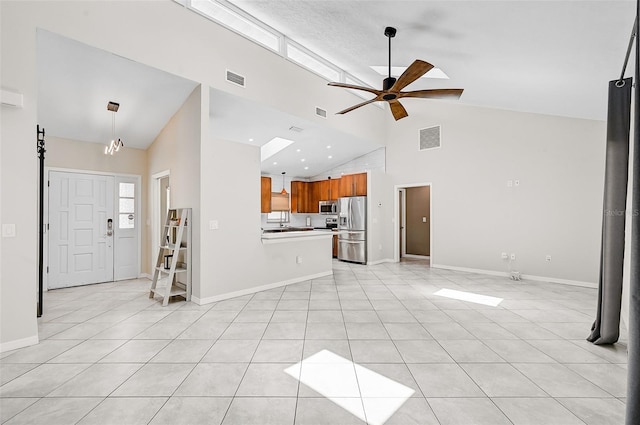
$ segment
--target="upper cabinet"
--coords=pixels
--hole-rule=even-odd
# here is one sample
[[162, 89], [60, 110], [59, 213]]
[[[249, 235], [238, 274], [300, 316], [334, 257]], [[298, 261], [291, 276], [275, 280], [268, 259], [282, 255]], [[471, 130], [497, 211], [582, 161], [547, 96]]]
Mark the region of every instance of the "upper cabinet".
[[261, 213], [271, 213], [271, 178], [262, 176], [261, 179]]
[[[367, 173], [359, 173], [361, 174], [344, 175], [340, 178], [310, 182], [296, 181], [291, 181], [290, 200], [291, 213], [309, 213], [307, 214], [319, 213], [319, 201], [336, 200], [341, 197], [350, 196], [366, 196], [367, 192]], [[262, 212], [271, 212], [271, 178], [267, 177], [262, 177]]]
[[340, 196], [340, 192], [339, 187], [341, 178], [337, 179], [331, 179], [314, 182], [313, 183], [317, 184], [318, 197], [318, 201], [337, 200]]
[[339, 188], [339, 197], [358, 196], [367, 196], [367, 173], [358, 173], [360, 174], [344, 175], [340, 178]]
[[309, 183], [301, 181], [291, 181], [291, 213], [307, 213], [308, 206], [309, 200]]
[[341, 178], [336, 178], [338, 179], [332, 179], [328, 180], [329, 184], [329, 195], [328, 199], [331, 200], [337, 200], [340, 196], [340, 184]]

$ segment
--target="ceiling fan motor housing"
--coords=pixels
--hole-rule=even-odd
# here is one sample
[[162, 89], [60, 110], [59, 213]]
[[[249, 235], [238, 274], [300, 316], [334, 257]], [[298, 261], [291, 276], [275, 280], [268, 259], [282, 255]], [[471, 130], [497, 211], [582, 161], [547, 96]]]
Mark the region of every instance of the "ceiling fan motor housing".
[[392, 88], [396, 81], [396, 78], [392, 77], [388, 77], [383, 80], [383, 91], [386, 91]]

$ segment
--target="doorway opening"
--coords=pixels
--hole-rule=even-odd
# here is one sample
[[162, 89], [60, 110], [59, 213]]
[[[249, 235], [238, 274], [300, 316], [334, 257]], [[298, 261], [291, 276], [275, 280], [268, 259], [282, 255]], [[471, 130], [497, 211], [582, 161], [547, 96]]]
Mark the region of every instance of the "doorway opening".
[[432, 242], [432, 183], [427, 183], [400, 185], [395, 187], [396, 196], [395, 215], [395, 221], [397, 225], [394, 232], [395, 240], [394, 258], [396, 262], [406, 259], [423, 260], [431, 263], [433, 249]]
[[170, 176], [170, 170], [165, 170], [152, 175], [151, 183], [152, 185], [152, 217], [151, 248], [149, 252], [150, 270], [154, 270], [156, 266], [157, 247], [161, 245], [161, 239], [164, 229], [164, 220], [171, 205]]

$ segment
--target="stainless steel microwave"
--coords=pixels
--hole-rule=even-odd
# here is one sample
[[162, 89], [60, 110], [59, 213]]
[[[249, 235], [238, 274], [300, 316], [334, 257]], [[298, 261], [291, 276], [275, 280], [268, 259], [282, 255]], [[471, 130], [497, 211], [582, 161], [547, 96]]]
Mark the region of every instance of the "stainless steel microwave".
[[337, 215], [337, 202], [335, 201], [320, 201], [319, 204], [319, 212], [320, 214], [331, 215]]

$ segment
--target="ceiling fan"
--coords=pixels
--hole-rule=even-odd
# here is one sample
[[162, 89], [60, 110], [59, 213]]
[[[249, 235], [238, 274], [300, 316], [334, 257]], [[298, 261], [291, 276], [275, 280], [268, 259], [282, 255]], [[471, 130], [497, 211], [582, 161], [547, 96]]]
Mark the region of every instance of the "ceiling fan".
[[391, 38], [395, 37], [396, 33], [396, 29], [392, 27], [386, 27], [384, 33], [389, 38], [389, 76], [383, 80], [383, 90], [377, 90], [372, 88], [336, 82], [332, 82], [327, 85], [333, 86], [366, 91], [377, 95], [373, 98], [336, 113], [339, 114], [344, 114], [365, 105], [379, 101], [387, 101], [395, 120], [399, 120], [409, 115], [406, 110], [398, 100], [406, 97], [421, 98], [433, 98], [437, 99], [450, 98], [458, 99], [461, 95], [464, 89], [436, 89], [409, 91], [404, 92], [401, 90], [421, 77], [434, 67], [432, 64], [418, 59], [413, 62], [402, 74], [398, 79], [391, 77]]

